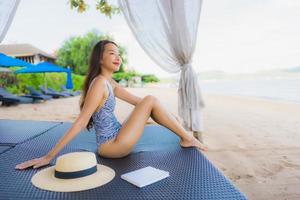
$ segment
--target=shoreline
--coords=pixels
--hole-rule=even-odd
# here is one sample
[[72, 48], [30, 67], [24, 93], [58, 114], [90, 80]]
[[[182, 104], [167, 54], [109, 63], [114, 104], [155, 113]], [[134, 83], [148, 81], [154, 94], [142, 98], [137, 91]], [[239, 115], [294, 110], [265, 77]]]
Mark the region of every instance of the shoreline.
[[219, 95], [223, 96], [238, 97], [252, 99], [256, 100], [254, 99], [265, 101], [263, 100], [268, 101], [272, 102], [270, 103], [275, 102], [281, 103], [294, 104], [298, 104], [300, 107], [300, 101], [291, 100], [287, 100], [279, 98], [263, 97], [255, 96], [251, 96], [235, 94], [236, 95], [228, 94], [221, 94], [210, 92], [205, 92], [205, 94], [209, 95], [213, 95], [217, 96]]

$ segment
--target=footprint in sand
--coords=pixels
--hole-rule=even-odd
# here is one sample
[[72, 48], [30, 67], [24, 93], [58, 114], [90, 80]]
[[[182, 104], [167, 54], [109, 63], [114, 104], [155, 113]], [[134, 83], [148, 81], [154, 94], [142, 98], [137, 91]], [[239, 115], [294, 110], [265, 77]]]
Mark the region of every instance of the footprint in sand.
[[280, 161], [284, 164], [285, 168], [286, 167], [298, 169], [300, 169], [300, 165], [298, 164], [292, 163], [294, 162], [290, 160], [286, 157], [288, 156], [282, 156], [283, 158], [284, 159]]
[[242, 179], [249, 179], [254, 177], [254, 175], [248, 174], [236, 175], [238, 174], [233, 174], [229, 177], [233, 180], [236, 181]]
[[300, 165], [298, 164], [296, 164], [286, 160], [282, 161], [285, 167], [293, 168], [296, 169], [300, 169]]

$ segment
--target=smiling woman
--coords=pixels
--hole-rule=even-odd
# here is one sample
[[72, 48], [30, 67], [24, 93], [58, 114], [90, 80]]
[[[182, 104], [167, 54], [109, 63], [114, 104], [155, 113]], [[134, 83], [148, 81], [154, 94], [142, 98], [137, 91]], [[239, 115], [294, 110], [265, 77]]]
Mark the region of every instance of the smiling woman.
[[[143, 98], [138, 97], [124, 89], [116, 82], [112, 78], [112, 74], [118, 70], [122, 61], [119, 54], [117, 44], [108, 40], [102, 40], [95, 45], [92, 52], [88, 72], [83, 89], [80, 106], [81, 110], [80, 114], [71, 127], [49, 153], [43, 157], [30, 160], [17, 165], [15, 169], [24, 169], [32, 166], [35, 168], [49, 164], [52, 159], [58, 154], [60, 150], [74, 138], [80, 131], [86, 127], [90, 129], [94, 127], [96, 134], [96, 139], [98, 146], [98, 152], [100, 156], [111, 158], [118, 158], [123, 157], [129, 154], [141, 136], [149, 116], [159, 124], [168, 128], [180, 137], [180, 145], [183, 147], [197, 147], [202, 150], [206, 150], [206, 147], [183, 128], [173, 115], [166, 110], [155, 97], [149, 95]], [[127, 102], [135, 106], [132, 112], [125, 121], [121, 124], [116, 117], [114, 113], [114, 109], [116, 104], [115, 96], [122, 100]]]

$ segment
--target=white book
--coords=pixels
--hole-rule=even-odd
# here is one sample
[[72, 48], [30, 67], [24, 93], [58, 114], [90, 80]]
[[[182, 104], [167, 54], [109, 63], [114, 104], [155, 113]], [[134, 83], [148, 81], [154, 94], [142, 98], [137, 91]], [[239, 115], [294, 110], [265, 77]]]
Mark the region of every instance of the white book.
[[152, 166], [148, 166], [148, 167], [143, 168], [126, 173], [122, 175], [121, 174], [121, 178], [135, 185], [140, 188], [151, 184], [161, 180], [165, 178], [169, 177], [169, 172], [151, 167]]

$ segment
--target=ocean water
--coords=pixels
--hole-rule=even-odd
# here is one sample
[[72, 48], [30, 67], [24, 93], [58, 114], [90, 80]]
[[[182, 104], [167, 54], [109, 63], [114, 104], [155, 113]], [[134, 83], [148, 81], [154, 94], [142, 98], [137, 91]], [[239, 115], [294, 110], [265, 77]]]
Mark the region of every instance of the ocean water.
[[217, 80], [213, 81], [201, 80], [200, 81], [202, 92], [230, 95], [237, 95], [255, 97], [268, 99], [272, 99], [289, 101], [296, 102], [300, 103], [300, 77], [298, 78], [280, 78], [249, 80]]

